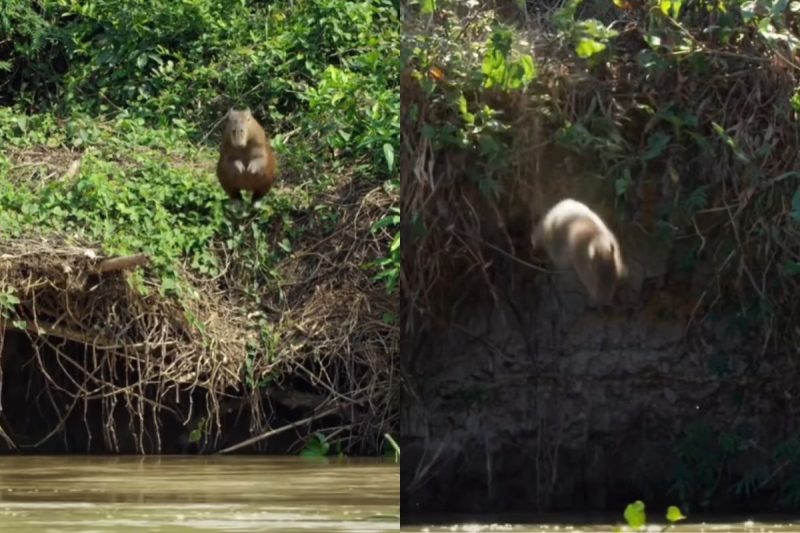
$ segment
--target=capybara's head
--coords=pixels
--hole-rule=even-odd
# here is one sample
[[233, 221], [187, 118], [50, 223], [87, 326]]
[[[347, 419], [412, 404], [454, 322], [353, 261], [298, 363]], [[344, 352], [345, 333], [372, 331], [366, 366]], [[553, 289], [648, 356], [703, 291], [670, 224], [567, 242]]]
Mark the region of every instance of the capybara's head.
[[231, 144], [236, 147], [244, 147], [247, 143], [247, 135], [249, 124], [253, 117], [249, 109], [237, 110], [231, 108], [228, 113], [227, 133], [230, 139]]
[[594, 295], [599, 304], [606, 305], [611, 303], [619, 280], [624, 274], [624, 267], [621, 263], [618, 246], [614, 239], [607, 235], [599, 234], [589, 243], [589, 258], [591, 262], [591, 267], [594, 271], [596, 283], [594, 290]]

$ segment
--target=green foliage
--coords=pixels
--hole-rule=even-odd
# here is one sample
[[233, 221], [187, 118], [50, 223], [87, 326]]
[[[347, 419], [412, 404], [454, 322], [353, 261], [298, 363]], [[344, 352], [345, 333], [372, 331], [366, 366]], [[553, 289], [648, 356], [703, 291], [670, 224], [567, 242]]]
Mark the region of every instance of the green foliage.
[[482, 64], [481, 70], [485, 77], [484, 85], [487, 89], [496, 86], [505, 91], [523, 89], [535, 78], [535, 68], [532, 56], [528, 54], [512, 53], [512, 47], [514, 39], [514, 33], [512, 29], [497, 25], [492, 33], [486, 47], [486, 52]]
[[[673, 489], [684, 502], [696, 501], [703, 507], [710, 505], [710, 500], [719, 488], [720, 477], [726, 472], [732, 476], [729, 490], [739, 498], [751, 497], [760, 492], [765, 491], [770, 494], [779, 494], [781, 505], [792, 507], [800, 503], [800, 436], [793, 434], [770, 446], [759, 443], [745, 428], [736, 428], [716, 434], [707, 423], [700, 421], [689, 425], [676, 450], [680, 463], [674, 475]], [[736, 464], [748, 464], [746, 469], [731, 468]], [[732, 475], [737, 469], [739, 473]]]
[[683, 1], [681, 0], [660, 0], [659, 6], [663, 14], [671, 17], [675, 19], [679, 17], [680, 12]]
[[392, 207], [389, 214], [377, 222], [373, 228], [373, 232], [377, 232], [389, 228], [396, 228], [390, 249], [389, 256], [375, 262], [372, 266], [376, 267], [379, 271], [375, 279], [384, 281], [389, 292], [392, 293], [396, 291], [398, 285], [400, 274], [400, 235], [399, 231], [400, 219], [400, 210], [396, 207]]
[[791, 216], [795, 221], [800, 222], [800, 187], [795, 192], [792, 198], [791, 205], [792, 209]]
[[[11, 185], [10, 161], [0, 158], [0, 230], [16, 236], [32, 227], [73, 232], [103, 243], [108, 253], [149, 252], [165, 292], [180, 290], [177, 267], [183, 262], [202, 275], [215, 277], [220, 267], [215, 251], [221, 241], [252, 273], [254, 291], [272, 279], [271, 269], [278, 258], [292, 251], [292, 241], [300, 235], [288, 213], [311, 208], [312, 197], [333, 184], [332, 174], [345, 171], [358, 177], [397, 181], [399, 142], [399, 19], [391, 0], [274, 2], [264, 5], [216, 0], [133, 2], [122, 7], [113, 0], [78, 3], [67, 0], [41, 0], [35, 10], [28, 1], [8, 0], [0, 12], [0, 29], [13, 38], [5, 41], [10, 55], [1, 66], [16, 83], [0, 85], [0, 102], [29, 103], [43, 111], [25, 115], [12, 107], [0, 108], [0, 143], [19, 148], [40, 145], [86, 151], [79, 176], [69, 183], [51, 180], [36, 190]], [[281, 174], [299, 173], [307, 184], [303, 196], [274, 194], [259, 207], [224, 209], [225, 198], [207, 168], [200, 172], [190, 142], [209, 129], [230, 105], [251, 106], [273, 136]], [[392, 280], [394, 250], [387, 249], [387, 261], [377, 265], [384, 278]], [[300, 132], [288, 146], [280, 131]], [[200, 150], [206, 162], [217, 157], [213, 150]]]
[[637, 500], [637, 501], [626, 506], [624, 513], [624, 517], [628, 526], [634, 529], [640, 529], [645, 526], [646, 522], [645, 504], [641, 501]]
[[[459, 11], [464, 5], [451, 1], [438, 1], [437, 14], [448, 20], [448, 32], [405, 32], [402, 48], [403, 61], [411, 77], [417, 80], [433, 110], [430, 114], [439, 118], [421, 125], [421, 134], [430, 141], [435, 152], [451, 148], [478, 153], [483, 164], [471, 169], [469, 177], [485, 195], [499, 194], [498, 184], [493, 178], [493, 173], [507, 167], [510, 156], [509, 118], [513, 115], [507, 110], [499, 109], [481, 96], [488, 92], [499, 98], [518, 94], [530, 87], [537, 77], [537, 69], [528, 44], [513, 27], [503, 24], [473, 5], [467, 7], [474, 10], [465, 18]], [[411, 105], [408, 117], [414, 117], [417, 110]], [[453, 35], [464, 36], [454, 40]]]
[[[644, 530], [647, 525], [645, 505], [640, 499], [626, 506], [623, 516], [629, 528], [636, 530]], [[666, 512], [665, 517], [669, 523], [666, 527], [660, 531], [665, 531], [677, 522], [686, 518], [678, 507], [674, 506], [669, 506]]]
[[666, 518], [670, 523], [674, 523], [687, 518], [683, 515], [680, 509], [676, 506], [669, 506], [666, 513]]
[[16, 306], [21, 302], [16, 294], [16, 290], [12, 287], [6, 286], [0, 292], [0, 312], [4, 318], [11, 318], [16, 315]]
[[310, 438], [303, 449], [300, 453], [300, 456], [305, 457], [323, 457], [327, 455], [330, 448], [330, 444], [324, 434], [316, 431]]
[[[88, 117], [76, 115], [67, 129], [60, 128], [50, 115], [20, 116], [7, 109], [0, 112], [0, 136], [19, 146], [34, 146], [46, 138], [52, 145], [83, 145], [87, 136], [91, 137], [92, 148], [85, 153], [78, 175], [71, 179], [46, 181], [37, 186], [15, 186], [7, 168], [0, 170], [0, 233], [15, 237], [31, 230], [72, 233], [103, 244], [107, 253], [123, 255], [141, 252], [150, 254], [153, 267], [161, 281], [162, 291], [171, 292], [180, 290], [178, 269], [184, 261], [201, 274], [212, 276], [219, 272], [218, 259], [211, 250], [211, 242], [234, 231], [224, 211], [224, 195], [212, 176], [191, 167], [188, 150], [179, 143], [186, 139], [174, 130], [142, 130], [129, 126], [129, 118], [121, 117], [114, 123], [101, 125]], [[171, 147], [171, 158], [150, 149], [149, 144]], [[267, 250], [258, 250], [259, 257], [272, 256]]]
[[[218, 0], [134, 2], [121, 7], [113, 0], [101, 0], [83, 4], [65, 0], [42, 0], [37, 11], [21, 0], [8, 0], [9, 8], [0, 14], [0, 28], [12, 34], [10, 59], [1, 67], [17, 78], [18, 84], [0, 86], [0, 98], [30, 102], [40, 108], [52, 106], [61, 113], [83, 110], [91, 115], [117, 113], [120, 108], [152, 125], [171, 127], [178, 122], [195, 136], [209, 129], [228, 107], [249, 105], [272, 132], [306, 129], [309, 137], [335, 148], [347, 148], [353, 158], [364, 158], [374, 164], [359, 167], [378, 178], [390, 178], [394, 169], [384, 161], [399, 151], [398, 43], [400, 24], [391, 0], [273, 2], [264, 6]], [[22, 90], [3, 95], [18, 86]]]
[[195, 426], [190, 432], [188, 439], [188, 443], [198, 443], [205, 434], [206, 434], [208, 425], [208, 420], [206, 417], [202, 417]]
[[618, 35], [617, 31], [596, 19], [575, 20], [578, 8], [584, 0], [568, 0], [563, 7], [559, 8], [553, 15], [553, 22], [559, 30], [559, 38], [571, 42], [577, 56], [586, 59], [591, 58], [607, 49], [609, 41]]

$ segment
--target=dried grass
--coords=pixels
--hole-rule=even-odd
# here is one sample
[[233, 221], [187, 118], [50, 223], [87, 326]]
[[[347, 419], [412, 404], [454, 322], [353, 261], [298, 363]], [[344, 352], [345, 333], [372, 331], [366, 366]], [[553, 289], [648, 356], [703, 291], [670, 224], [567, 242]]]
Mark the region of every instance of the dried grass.
[[288, 365], [287, 375], [303, 377], [325, 400], [321, 403], [339, 405], [346, 424], [333, 428], [338, 436], [332, 439], [360, 452], [379, 448], [384, 433], [396, 432], [399, 400], [396, 370], [399, 351], [399, 328], [385, 318], [397, 316], [397, 301], [364, 266], [382, 257], [391, 241], [391, 235], [372, 232], [372, 228], [396, 200], [396, 196], [370, 183], [353, 182], [341, 188], [336, 203], [341, 206], [342, 218], [336, 230], [325, 239], [309, 239], [299, 245], [294, 252], [281, 266], [281, 301], [272, 302], [281, 341], [276, 356]]
[[[48, 384], [71, 404], [62, 406], [63, 418], [56, 429], [60, 429], [67, 415], [78, 402], [100, 400], [106, 413], [113, 413], [118, 403], [124, 403], [139, 424], [136, 433], [136, 450], [145, 452], [146, 419], [159, 414], [180, 393], [200, 388], [209, 392], [208, 414], [218, 421], [218, 397], [226, 391], [239, 389], [249, 333], [243, 320], [223, 295], [203, 286], [202, 297], [186, 298], [180, 303], [175, 299], [161, 297], [153, 285], [146, 296], [132, 288], [121, 271], [98, 274], [101, 253], [84, 242], [30, 237], [0, 240], [0, 289], [19, 298], [12, 319], [2, 318], [3, 329], [22, 329], [28, 336], [34, 351], [34, 361]], [[54, 354], [67, 380], [56, 379], [47, 372], [50, 366], [42, 357], [45, 345]], [[109, 449], [118, 449], [117, 429], [112, 416], [106, 421], [104, 438]], [[73, 341], [85, 347], [82, 358], [64, 352], [63, 341]], [[159, 443], [158, 430], [147, 439]], [[197, 317], [194, 326], [187, 317]]]

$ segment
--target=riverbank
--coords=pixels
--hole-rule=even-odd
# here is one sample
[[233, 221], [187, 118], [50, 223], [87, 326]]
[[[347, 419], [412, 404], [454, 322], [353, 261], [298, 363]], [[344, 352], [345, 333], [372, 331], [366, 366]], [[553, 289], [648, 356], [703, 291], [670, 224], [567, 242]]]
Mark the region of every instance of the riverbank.
[[[4, 331], [1, 448], [25, 452], [200, 453], [218, 451], [326, 454], [382, 454], [390, 448], [384, 435], [396, 433], [398, 332], [396, 300], [399, 256], [397, 167], [399, 98], [397, 80], [399, 21], [391, 2], [279, 2], [261, 6], [208, 1], [150, 7], [101, 1], [89, 7], [54, 2], [10, 2], [0, 29], [11, 37], [0, 43], [0, 104], [0, 293]], [[230, 107], [248, 107], [270, 135], [278, 162], [278, 179], [269, 194], [259, 202], [230, 203], [215, 178], [221, 119]], [[138, 258], [131, 264], [105, 269], [113, 258]]]

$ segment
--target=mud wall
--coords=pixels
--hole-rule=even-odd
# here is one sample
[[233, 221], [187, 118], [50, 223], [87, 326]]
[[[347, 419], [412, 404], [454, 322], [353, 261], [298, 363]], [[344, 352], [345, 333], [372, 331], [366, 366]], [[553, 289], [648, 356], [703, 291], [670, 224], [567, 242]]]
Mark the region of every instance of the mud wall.
[[497, 300], [478, 282], [463, 291], [470, 294], [448, 317], [416, 316], [414, 324], [422, 324], [404, 338], [402, 354], [405, 387], [401, 412], [402, 446], [402, 505], [404, 519], [413, 520], [415, 513], [580, 510], [619, 510], [637, 498], [651, 505], [682, 504], [689, 507], [732, 511], [760, 505], [761, 511], [775, 507], [776, 501], [769, 493], [743, 500], [727, 483], [763, 459], [756, 450], [737, 449], [737, 458], [720, 474], [713, 491], [706, 494], [682, 492], [676, 482], [676, 472], [696, 464], [681, 455], [681, 446], [691, 425], [701, 421], [717, 432], [737, 428], [759, 443], [773, 442], [794, 430], [790, 354], [760, 354], [748, 339], [748, 331], [736, 322], [736, 308], [699, 319], [695, 311], [707, 285], [710, 264], [699, 264], [691, 276], [679, 281], [667, 276], [669, 252], [642, 239], [636, 244], [627, 243], [628, 258], [638, 282], [628, 290], [625, 303], [608, 312], [592, 307], [574, 275], [544, 275], [508, 257], [496, 257], [492, 268]]

